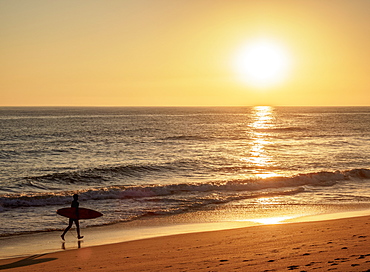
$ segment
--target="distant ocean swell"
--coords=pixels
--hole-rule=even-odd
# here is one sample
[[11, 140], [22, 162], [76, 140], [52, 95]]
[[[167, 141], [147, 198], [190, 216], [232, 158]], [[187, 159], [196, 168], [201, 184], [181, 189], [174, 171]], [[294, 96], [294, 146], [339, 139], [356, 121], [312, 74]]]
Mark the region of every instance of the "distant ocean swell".
[[[44, 190], [58, 190], [58, 185], [61, 187], [71, 184], [78, 186], [110, 185], [114, 184], [115, 179], [119, 180], [118, 184], [122, 184], [122, 179], [127, 178], [128, 182], [134, 178], [138, 178], [149, 175], [163, 175], [176, 173], [184, 173], [186, 170], [192, 173], [195, 171], [203, 171], [207, 173], [222, 172], [236, 172], [248, 169], [254, 169], [254, 165], [235, 165], [225, 166], [223, 161], [210, 164], [203, 160], [191, 159], [183, 159], [161, 164], [134, 164], [111, 166], [100, 167], [88, 169], [83, 169], [74, 171], [58, 172], [43, 175], [18, 178], [13, 184], [15, 191], [10, 187], [1, 189], [10, 193], [18, 193], [20, 188], [23, 192], [26, 189], [31, 191], [39, 189]], [[353, 169], [355, 170], [344, 171], [328, 172], [327, 175], [333, 176], [339, 180], [351, 176], [361, 177], [361, 174], [365, 178], [369, 176], [367, 169]], [[313, 178], [327, 178], [325, 175], [326, 172], [319, 172], [317, 173], [297, 175], [292, 182], [298, 182], [298, 179], [303, 179], [308, 177]], [[266, 169], [273, 169], [273, 166], [266, 167]], [[273, 178], [275, 183], [280, 178]], [[53, 171], [52, 167], [49, 171]], [[292, 180], [292, 177], [287, 178]]]
[[177, 171], [192, 170], [196, 167], [200, 166], [197, 160], [177, 160], [177, 161], [160, 164], [124, 165], [101, 167], [74, 171], [60, 172], [45, 175], [26, 177], [22, 180], [30, 184], [49, 184], [53, 185], [60, 184], [62, 185], [67, 184], [75, 184], [86, 185], [101, 184], [105, 182], [109, 183], [116, 178], [122, 179], [123, 178], [138, 178], [145, 175], [159, 173], [164, 174], [168, 172], [172, 173]]
[[[43, 192], [15, 193], [0, 195], [0, 211], [23, 207], [34, 207], [50, 205], [66, 205], [70, 203], [72, 194], [79, 193], [81, 201], [99, 200], [141, 199], [148, 202], [151, 198], [160, 197], [162, 201], [182, 201], [193, 202], [190, 206], [196, 203], [202, 205], [222, 203], [241, 199], [262, 197], [274, 195], [274, 196], [300, 193], [305, 190], [304, 186], [332, 186], [346, 180], [356, 180], [360, 182], [370, 178], [370, 169], [352, 169], [352, 170], [329, 172], [320, 172], [296, 175], [291, 177], [275, 177], [263, 179], [244, 179], [197, 183], [189, 183], [162, 185], [153, 185], [109, 186], [97, 188], [98, 187], [71, 191], [67, 191], [47, 190], [45, 187]], [[62, 174], [49, 175], [51, 176], [37, 177], [33, 180], [49, 178], [65, 178], [70, 179]], [[189, 194], [193, 195], [199, 200], [191, 199]]]

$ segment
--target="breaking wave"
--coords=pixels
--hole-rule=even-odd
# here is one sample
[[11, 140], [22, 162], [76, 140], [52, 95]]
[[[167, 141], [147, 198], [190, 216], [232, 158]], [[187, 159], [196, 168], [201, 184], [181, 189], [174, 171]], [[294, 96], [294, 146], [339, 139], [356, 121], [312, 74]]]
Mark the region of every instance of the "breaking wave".
[[[302, 174], [290, 177], [276, 177], [264, 179], [243, 179], [213, 182], [193, 183], [187, 183], [163, 185], [145, 185], [125, 186], [121, 185], [104, 187], [83, 189], [74, 191], [66, 191], [4, 194], [0, 195], [0, 211], [11, 208], [69, 204], [71, 200], [71, 195], [75, 193], [79, 194], [82, 201], [94, 200], [123, 199], [143, 199], [143, 201], [158, 197], [176, 197], [189, 194], [193, 194], [201, 196], [206, 192], [210, 203], [226, 202], [244, 198], [250, 198], [259, 197], [272, 194], [276, 195], [295, 194], [304, 191], [304, 186], [332, 186], [346, 180], [361, 180], [370, 179], [370, 170], [366, 169], [352, 169], [352, 170], [329, 172], [321, 172]], [[58, 174], [47, 176], [51, 179], [58, 179]]]

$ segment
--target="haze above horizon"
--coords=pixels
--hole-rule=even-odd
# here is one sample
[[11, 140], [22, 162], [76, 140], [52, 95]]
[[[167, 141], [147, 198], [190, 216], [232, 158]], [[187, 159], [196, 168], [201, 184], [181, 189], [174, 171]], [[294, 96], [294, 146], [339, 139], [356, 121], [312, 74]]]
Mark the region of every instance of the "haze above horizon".
[[348, 0], [328, 1], [313, 0], [221, 1], [205, 0], [193, 1], [148, 0], [106, 1], [51, 1], [47, 0], [25, 1], [2, 0], [0, 4], [1, 59], [0, 64], [0, 106], [230, 106], [253, 105], [320, 106], [370, 106], [370, 72], [370, 0]]

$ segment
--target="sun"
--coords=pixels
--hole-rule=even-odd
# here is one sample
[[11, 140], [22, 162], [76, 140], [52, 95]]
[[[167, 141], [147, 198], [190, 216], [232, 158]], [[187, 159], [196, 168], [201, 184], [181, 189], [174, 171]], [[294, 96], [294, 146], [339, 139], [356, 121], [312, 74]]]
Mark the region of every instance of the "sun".
[[269, 88], [280, 84], [286, 80], [291, 70], [292, 60], [288, 50], [283, 44], [275, 40], [266, 38], [261, 38], [252, 40], [242, 46], [235, 54], [233, 65], [237, 75], [241, 80], [254, 87], [261, 88]]

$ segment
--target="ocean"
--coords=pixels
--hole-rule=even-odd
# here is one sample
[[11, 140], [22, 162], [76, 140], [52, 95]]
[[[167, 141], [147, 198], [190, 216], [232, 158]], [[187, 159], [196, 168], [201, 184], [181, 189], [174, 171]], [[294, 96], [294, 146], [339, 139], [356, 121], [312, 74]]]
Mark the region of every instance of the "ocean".
[[63, 230], [68, 220], [56, 214], [57, 209], [70, 206], [73, 194], [79, 194], [80, 206], [101, 211], [105, 216], [92, 220], [83, 220], [82, 227], [116, 224], [160, 217], [169, 218], [179, 218], [185, 222], [200, 223], [229, 221], [250, 221], [263, 222], [271, 217], [284, 219], [310, 215], [370, 209], [370, 107], [283, 107], [258, 106], [254, 107], [32, 107], [0, 107], [0, 215], [1, 219], [0, 236], [7, 237], [22, 234]]

